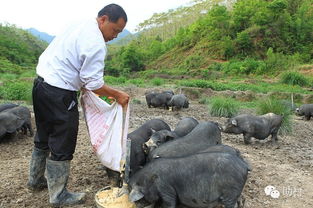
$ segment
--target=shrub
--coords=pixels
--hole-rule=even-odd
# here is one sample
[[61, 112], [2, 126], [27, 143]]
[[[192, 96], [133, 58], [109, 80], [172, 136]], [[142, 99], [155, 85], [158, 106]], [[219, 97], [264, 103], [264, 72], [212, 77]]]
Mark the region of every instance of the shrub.
[[292, 125], [291, 116], [292, 112], [290, 108], [286, 106], [286, 105], [283, 101], [272, 98], [269, 98], [262, 100], [258, 103], [256, 108], [257, 110], [257, 114], [262, 115], [268, 113], [275, 113], [275, 114], [283, 116], [283, 119], [282, 124], [279, 131], [279, 134], [281, 134], [285, 135], [292, 132]]
[[298, 72], [294, 71], [288, 71], [290, 72], [286, 72], [281, 75], [281, 82], [285, 84], [294, 85], [305, 86], [309, 85], [309, 80], [303, 75]]
[[239, 109], [239, 103], [235, 100], [231, 98], [219, 97], [212, 97], [210, 101], [209, 102], [209, 111], [212, 116], [225, 117], [231, 117], [237, 114]]

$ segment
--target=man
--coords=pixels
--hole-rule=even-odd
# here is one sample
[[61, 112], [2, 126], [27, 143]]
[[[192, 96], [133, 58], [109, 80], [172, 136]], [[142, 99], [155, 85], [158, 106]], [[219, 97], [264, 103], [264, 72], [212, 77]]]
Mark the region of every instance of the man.
[[[39, 77], [35, 79], [33, 89], [33, 105], [35, 116], [37, 130], [34, 140], [34, 148], [30, 164], [30, 172], [28, 186], [31, 190], [39, 190], [48, 186], [49, 195], [51, 204], [55, 206], [78, 204], [84, 202], [85, 193], [74, 193], [67, 191], [66, 187], [69, 176], [70, 166], [70, 162], [75, 151], [79, 122], [77, 92], [83, 88], [92, 91], [101, 96], [109, 96], [115, 98], [116, 101], [124, 107], [128, 104], [129, 95], [122, 91], [117, 90], [105, 85], [103, 81], [104, 59], [106, 55], [106, 48], [105, 43], [117, 37], [118, 33], [122, 32], [127, 22], [127, 16], [124, 10], [118, 5], [114, 4], [110, 4], [100, 10], [96, 19], [83, 22], [68, 29], [61, 35], [56, 37], [47, 48], [40, 57], [36, 70]], [[47, 179], [43, 176], [46, 169]]]

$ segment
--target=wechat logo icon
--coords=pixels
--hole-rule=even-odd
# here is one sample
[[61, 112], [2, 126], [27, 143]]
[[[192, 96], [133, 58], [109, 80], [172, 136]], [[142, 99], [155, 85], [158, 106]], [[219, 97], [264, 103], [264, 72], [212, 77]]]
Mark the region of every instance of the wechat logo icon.
[[275, 199], [279, 198], [280, 194], [280, 192], [273, 186], [269, 185], [265, 187], [264, 191], [266, 195], [266, 196], [270, 196]]

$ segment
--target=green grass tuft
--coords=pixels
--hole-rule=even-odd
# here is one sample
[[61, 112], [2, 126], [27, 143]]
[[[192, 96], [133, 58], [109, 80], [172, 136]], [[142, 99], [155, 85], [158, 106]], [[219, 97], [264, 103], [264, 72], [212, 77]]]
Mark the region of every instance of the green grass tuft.
[[216, 97], [212, 97], [209, 102], [209, 112], [212, 116], [225, 117], [230, 117], [234, 116], [238, 113], [239, 107], [239, 103], [235, 100], [231, 98], [227, 98], [218, 96]]
[[279, 134], [286, 135], [291, 133], [292, 131], [292, 121], [291, 119], [292, 109], [286, 105], [283, 101], [272, 98], [268, 98], [263, 100], [262, 100], [257, 104], [256, 109], [257, 114], [262, 115], [268, 113], [275, 113], [275, 114], [283, 116], [283, 119], [281, 127], [279, 131]]
[[292, 85], [298, 85], [303, 87], [304, 86], [308, 86], [309, 84], [309, 80], [302, 74], [298, 72], [292, 71], [288, 72], [286, 72], [281, 75], [281, 82], [285, 84]]

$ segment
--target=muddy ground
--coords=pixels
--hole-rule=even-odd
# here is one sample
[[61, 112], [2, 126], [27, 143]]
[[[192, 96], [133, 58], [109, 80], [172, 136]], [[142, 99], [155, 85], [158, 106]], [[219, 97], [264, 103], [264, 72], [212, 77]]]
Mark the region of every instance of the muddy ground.
[[[313, 207], [313, 121], [305, 121], [298, 117], [293, 116], [293, 134], [285, 136], [279, 136], [279, 147], [273, 146], [269, 140], [261, 141], [255, 141], [250, 145], [245, 145], [241, 135], [222, 134], [223, 143], [239, 149], [244, 158], [248, 160], [252, 166], [253, 170], [250, 174], [243, 192], [243, 196], [245, 199], [245, 208], [309, 208]], [[11, 139], [0, 143], [0, 208], [18, 208], [25, 207], [44, 208], [49, 207], [47, 189], [39, 192], [33, 193], [26, 188], [29, 162], [31, 155], [33, 143], [33, 138], [17, 135], [17, 137]], [[105, 170], [93, 152], [89, 140], [85, 123], [81, 114], [80, 126], [77, 147], [71, 167], [71, 173], [68, 185], [68, 190], [87, 192], [87, 199], [86, 204], [74, 207], [86, 207], [91, 208], [96, 207], [94, 196], [97, 191], [110, 183]], [[137, 128], [146, 121], [153, 118], [159, 118], [164, 120], [173, 128], [182, 117], [187, 116], [191, 116], [201, 121], [216, 121], [222, 123], [227, 119], [209, 116], [207, 105], [199, 104], [198, 100], [192, 100], [189, 108], [178, 112], [174, 112], [153, 108], [149, 109], [146, 105], [144, 97], [145, 89], [130, 90], [126, 89], [137, 102], [131, 104], [131, 110], [129, 132]], [[272, 185], [279, 191], [280, 195], [277, 199], [265, 194], [264, 189], [267, 185]], [[254, 113], [251, 110], [242, 110], [242, 112]]]

